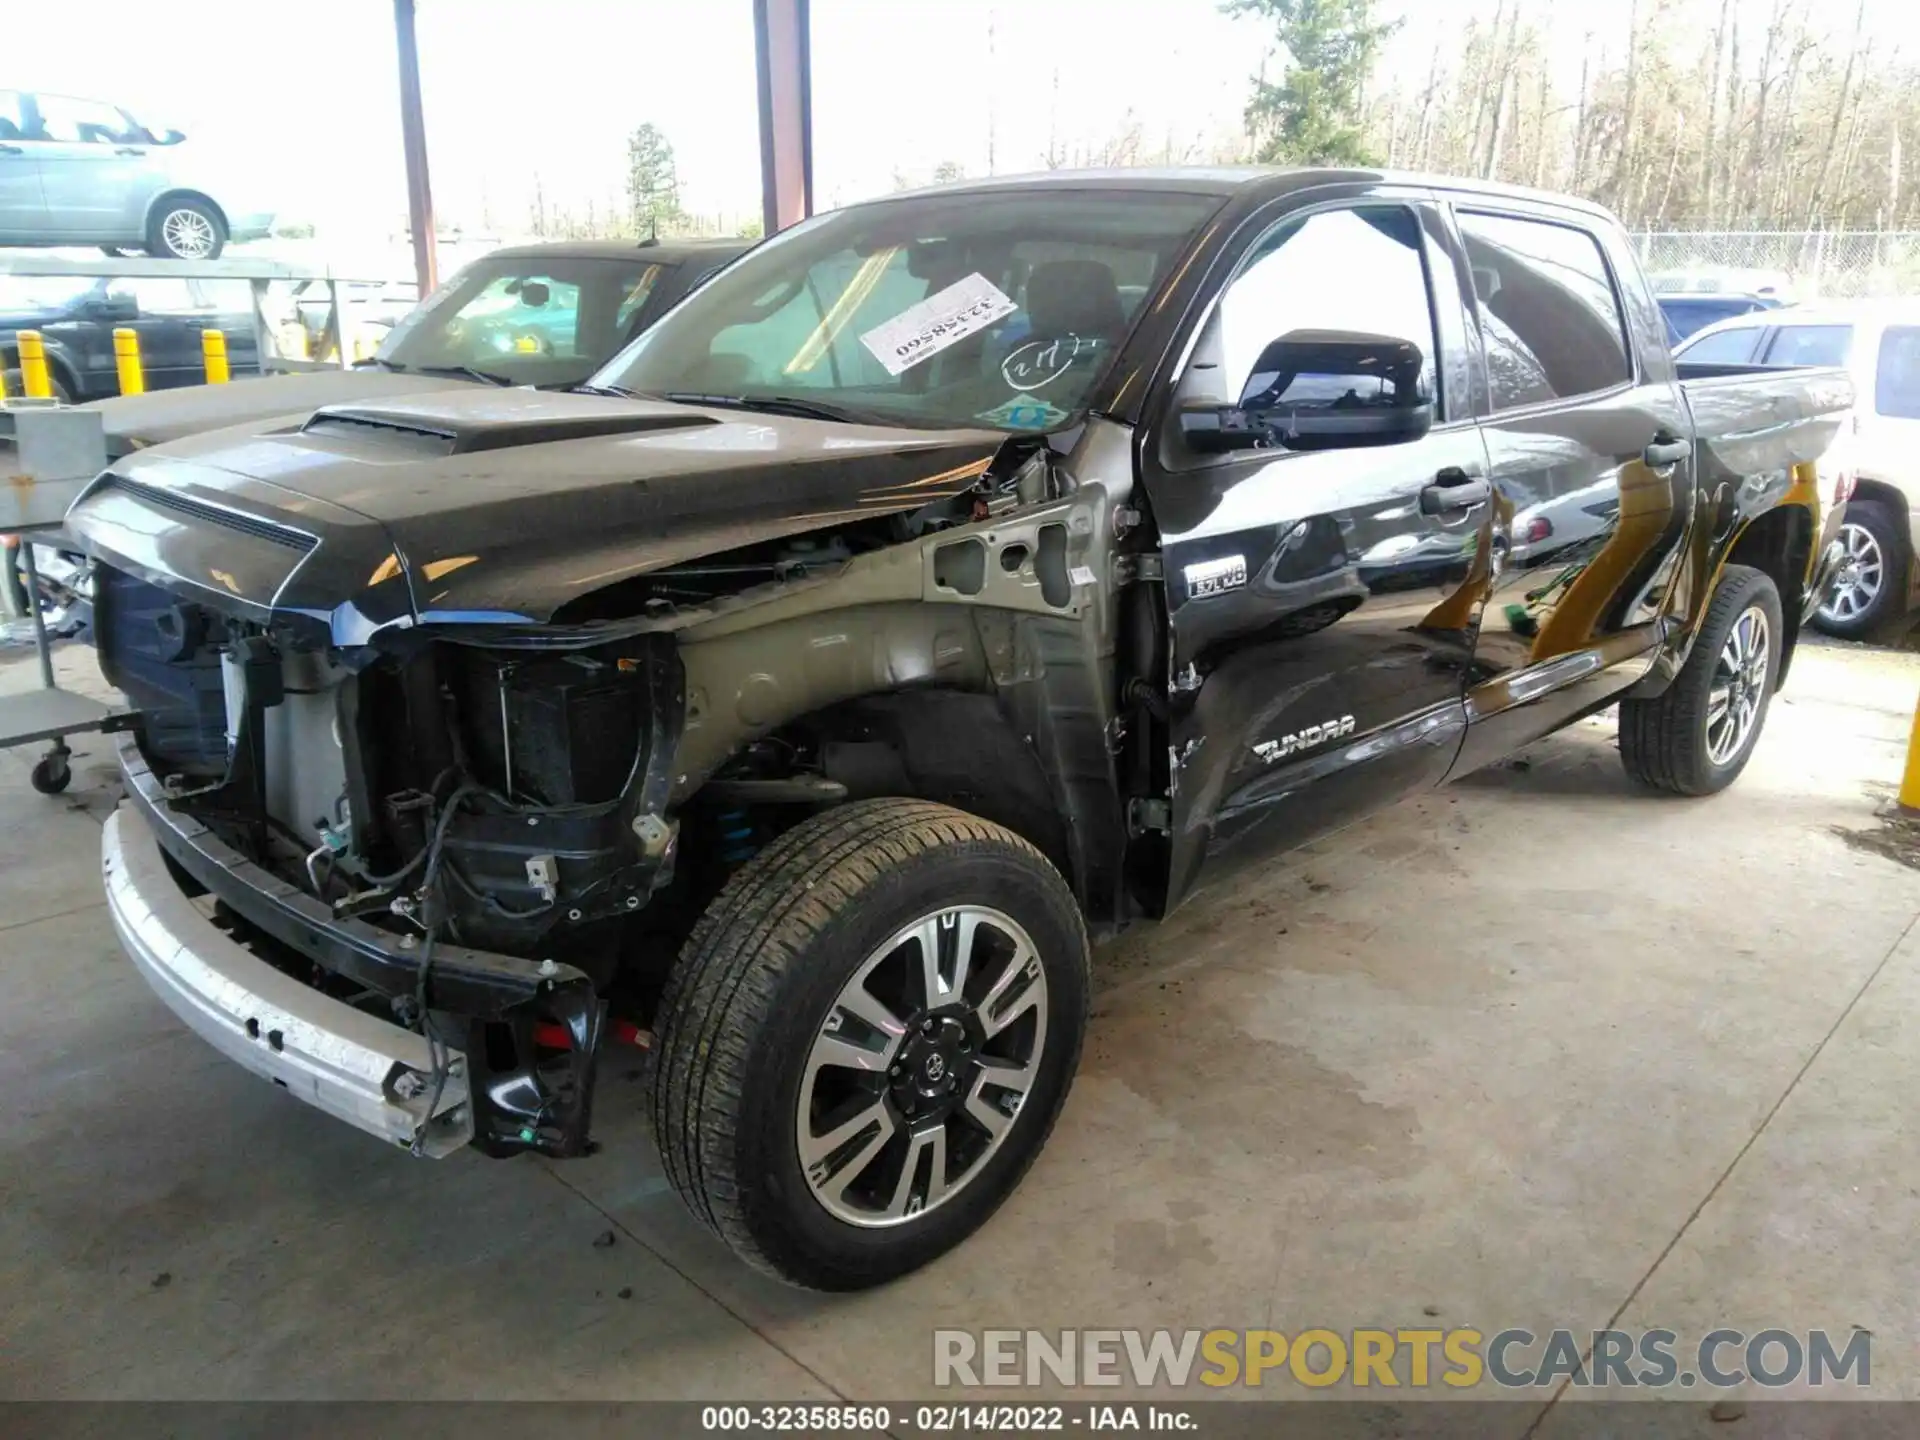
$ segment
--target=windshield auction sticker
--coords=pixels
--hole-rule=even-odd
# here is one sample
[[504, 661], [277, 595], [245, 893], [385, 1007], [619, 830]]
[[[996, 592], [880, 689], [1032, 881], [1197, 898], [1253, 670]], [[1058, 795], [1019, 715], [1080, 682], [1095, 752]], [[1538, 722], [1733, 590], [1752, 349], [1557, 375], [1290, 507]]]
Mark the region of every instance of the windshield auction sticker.
[[894, 377], [1018, 309], [1014, 301], [976, 271], [861, 335], [861, 342]]

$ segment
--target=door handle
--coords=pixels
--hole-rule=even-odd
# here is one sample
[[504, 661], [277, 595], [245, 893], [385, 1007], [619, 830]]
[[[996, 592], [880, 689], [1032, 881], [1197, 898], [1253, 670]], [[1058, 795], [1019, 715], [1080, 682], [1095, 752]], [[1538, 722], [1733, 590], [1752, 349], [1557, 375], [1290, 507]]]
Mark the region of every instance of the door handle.
[[1649, 469], [1669, 468], [1680, 463], [1690, 456], [1692, 449], [1690, 442], [1673, 438], [1665, 432], [1660, 432], [1643, 450], [1643, 461]]
[[113, 153], [120, 156], [144, 156], [145, 150], [136, 147], [124, 146], [115, 149]]
[[1487, 501], [1491, 495], [1491, 483], [1485, 478], [1474, 479], [1457, 466], [1439, 471], [1433, 482], [1420, 491], [1420, 508], [1423, 514], [1436, 515], [1471, 508]]

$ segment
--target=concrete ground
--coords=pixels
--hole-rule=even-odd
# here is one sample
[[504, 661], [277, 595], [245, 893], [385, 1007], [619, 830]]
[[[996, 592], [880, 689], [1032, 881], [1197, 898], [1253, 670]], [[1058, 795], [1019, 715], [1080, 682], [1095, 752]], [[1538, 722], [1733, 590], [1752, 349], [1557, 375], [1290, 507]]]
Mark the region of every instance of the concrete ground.
[[[1098, 994], [1082, 1072], [1050, 1145], [1019, 1192], [970, 1244], [880, 1293], [830, 1298], [792, 1292], [745, 1271], [680, 1210], [645, 1132], [632, 1061], [608, 1068], [597, 1107], [604, 1152], [584, 1162], [411, 1161], [229, 1065], [176, 1023], [120, 956], [102, 905], [95, 848], [113, 790], [101, 741], [80, 742], [73, 792], [47, 800], [27, 788], [32, 751], [0, 752], [0, 1079], [10, 1115], [0, 1134], [0, 1315], [0, 1398], [465, 1397], [883, 1399], [930, 1394], [933, 1328], [1246, 1327], [1668, 1327], [1695, 1339], [1717, 1326], [1873, 1331], [1873, 1396], [1920, 1398], [1920, 1157], [1910, 1116], [1920, 1085], [1920, 873], [1873, 848], [1902, 760], [1920, 656], [1821, 645], [1804, 649], [1746, 776], [1724, 796], [1689, 803], [1633, 793], [1618, 767], [1611, 720], [1597, 718], [1457, 787], [1412, 801], [1270, 867], [1095, 955]], [[11, 651], [0, 690], [33, 684], [30, 661]], [[84, 678], [89, 654], [69, 647], [62, 666]]]

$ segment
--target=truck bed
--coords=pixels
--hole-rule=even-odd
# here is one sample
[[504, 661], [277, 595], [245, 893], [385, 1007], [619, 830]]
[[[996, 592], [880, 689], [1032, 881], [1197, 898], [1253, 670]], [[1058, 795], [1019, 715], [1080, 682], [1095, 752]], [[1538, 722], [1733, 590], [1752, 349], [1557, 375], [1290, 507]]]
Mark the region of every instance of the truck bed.
[[1821, 458], [1833, 442], [1854, 403], [1854, 386], [1848, 371], [1838, 367], [1784, 367], [1678, 361], [1675, 369], [1695, 422], [1697, 471], [1705, 485], [1717, 479], [1757, 477]]

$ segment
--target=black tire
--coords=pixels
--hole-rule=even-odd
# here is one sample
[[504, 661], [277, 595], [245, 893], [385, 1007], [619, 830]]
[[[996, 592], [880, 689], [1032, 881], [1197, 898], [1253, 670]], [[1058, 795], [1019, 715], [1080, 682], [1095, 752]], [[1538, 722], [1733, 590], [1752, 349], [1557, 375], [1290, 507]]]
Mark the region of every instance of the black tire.
[[[4, 376], [5, 389], [8, 397], [18, 398], [25, 395], [24, 376], [18, 368], [6, 370]], [[49, 368], [49, 380], [54, 399], [63, 404], [71, 404], [73, 399], [71, 392], [58, 373]]]
[[[1851, 558], [1849, 564], [1865, 564], [1873, 568], [1865, 573], [1843, 571], [1821, 601], [1811, 623], [1826, 634], [1849, 640], [1876, 639], [1904, 613], [1907, 589], [1909, 546], [1904, 519], [1879, 500], [1849, 501], [1843, 517], [1842, 539], [1855, 549], [1865, 549], [1865, 556]], [[1858, 589], [1848, 599], [1851, 613], [1839, 613], [1843, 586], [1863, 585], [1870, 581], [1874, 591], [1864, 605], [1859, 604]], [[1852, 531], [1864, 532], [1868, 543], [1863, 546]]]
[[30, 782], [34, 790], [44, 795], [54, 795], [63, 792], [69, 785], [71, 778], [70, 766], [64, 756], [49, 755], [43, 757], [34, 766], [30, 776]]
[[[156, 208], [150, 221], [145, 244], [149, 256], [159, 259], [211, 260], [219, 257], [227, 240], [226, 227], [220, 216], [207, 202], [188, 198], [179, 198], [162, 202]], [[181, 248], [186, 232], [199, 233], [209, 235], [205, 248]], [[197, 216], [197, 221], [184, 219]]]
[[[1727, 565], [1685, 665], [1665, 691], [1656, 698], [1623, 701], [1620, 706], [1619, 733], [1621, 759], [1631, 777], [1650, 787], [1688, 796], [1713, 794], [1731, 784], [1747, 763], [1762, 730], [1778, 673], [1784, 631], [1778, 590], [1769, 575], [1747, 566]], [[1733, 689], [1750, 697], [1759, 688], [1750, 726], [1731, 751], [1715, 758], [1711, 733], [1713, 692], [1723, 680], [1722, 659], [1736, 625], [1755, 608], [1765, 620], [1766, 650], [1758, 679], [1742, 679]]]
[[[878, 799], [839, 806], [786, 832], [736, 874], [699, 920], [668, 980], [656, 1021], [651, 1111], [667, 1175], [689, 1208], [749, 1264], [802, 1287], [840, 1291], [877, 1285], [926, 1264], [977, 1230], [1016, 1186], [1048, 1136], [1074, 1076], [1085, 1027], [1089, 984], [1087, 939], [1074, 897], [1062, 878], [1033, 846], [1000, 826], [943, 805], [909, 799]], [[877, 1229], [840, 1219], [817, 1197], [801, 1165], [798, 1115], [808, 1058], [820, 1037], [837, 1029], [843, 989], [905, 927], [943, 908], [987, 906], [1014, 920], [1031, 939], [1044, 973], [1046, 1003], [1033, 1082], [997, 1144], [957, 1181], [950, 1197]], [[909, 1141], [916, 1184], [923, 1171]], [[895, 1138], [907, 1135], [894, 1110]]]

